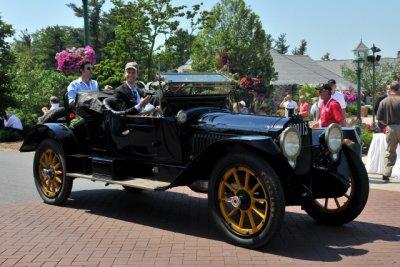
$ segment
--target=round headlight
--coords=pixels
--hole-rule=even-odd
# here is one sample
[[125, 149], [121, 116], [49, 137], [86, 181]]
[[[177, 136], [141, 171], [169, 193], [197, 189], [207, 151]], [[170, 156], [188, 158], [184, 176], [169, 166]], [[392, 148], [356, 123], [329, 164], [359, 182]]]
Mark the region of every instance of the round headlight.
[[177, 121], [182, 124], [183, 122], [184, 124], [187, 120], [187, 115], [185, 111], [184, 110], [180, 110], [177, 114], [176, 117]]
[[328, 126], [325, 132], [325, 141], [328, 148], [331, 153], [336, 154], [341, 150], [343, 141], [343, 135], [341, 127], [337, 124], [330, 124], [332, 125]]
[[301, 148], [301, 142], [300, 135], [296, 129], [292, 127], [289, 127], [283, 131], [280, 137], [280, 145], [282, 152], [284, 156], [291, 160], [293, 160], [299, 156]]

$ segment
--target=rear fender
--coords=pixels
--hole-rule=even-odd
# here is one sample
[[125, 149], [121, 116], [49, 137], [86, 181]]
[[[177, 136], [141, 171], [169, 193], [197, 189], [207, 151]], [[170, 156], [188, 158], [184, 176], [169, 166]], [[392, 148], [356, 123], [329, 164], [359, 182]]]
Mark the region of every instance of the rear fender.
[[39, 125], [35, 126], [27, 135], [20, 149], [20, 152], [24, 152], [35, 151], [37, 147], [44, 139], [49, 138], [53, 139], [59, 142], [61, 145], [65, 154], [72, 154], [79, 153], [79, 147], [73, 133], [66, 125], [58, 123], [45, 123], [47, 124]]

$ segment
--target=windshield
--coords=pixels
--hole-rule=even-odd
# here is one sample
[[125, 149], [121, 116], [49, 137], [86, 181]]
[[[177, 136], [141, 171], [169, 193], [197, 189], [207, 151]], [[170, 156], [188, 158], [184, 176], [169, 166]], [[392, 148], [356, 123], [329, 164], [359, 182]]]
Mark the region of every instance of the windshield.
[[224, 95], [229, 93], [229, 92], [235, 85], [232, 80], [222, 74], [216, 73], [161, 73], [162, 85], [165, 95], [184, 96], [207, 95]]

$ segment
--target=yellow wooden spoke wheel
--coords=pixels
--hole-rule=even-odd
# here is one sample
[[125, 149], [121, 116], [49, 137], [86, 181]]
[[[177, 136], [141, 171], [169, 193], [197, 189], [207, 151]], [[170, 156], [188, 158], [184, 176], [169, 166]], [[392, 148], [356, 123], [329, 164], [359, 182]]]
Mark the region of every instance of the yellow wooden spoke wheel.
[[265, 190], [261, 179], [255, 175], [253, 171], [247, 167], [243, 166], [235, 166], [227, 170], [224, 174], [218, 186], [218, 201], [221, 212], [225, 220], [232, 229], [235, 232], [240, 235], [249, 236], [256, 234], [265, 226], [265, 223], [269, 215], [269, 197]]
[[270, 241], [277, 232], [281, 226], [285, 210], [285, 200], [281, 183], [273, 168], [263, 159], [250, 153], [240, 153], [231, 153], [220, 160], [215, 166], [210, 178], [208, 189], [208, 196], [211, 213], [216, 224], [225, 235], [234, 243], [241, 246], [252, 248], [260, 247]]
[[56, 205], [64, 203], [68, 198], [71, 192], [72, 184], [72, 179], [66, 176], [66, 170], [64, 154], [60, 145], [57, 141], [50, 139], [44, 139], [39, 145], [36, 151], [34, 159], [33, 169], [36, 187], [42, 199], [49, 204], [56, 204]]
[[41, 186], [41, 189], [46, 196], [50, 198], [54, 198], [60, 191], [62, 186], [63, 178], [63, 172], [60, 158], [57, 154], [52, 148], [49, 148], [41, 154], [39, 168], [39, 174]]
[[[312, 218], [321, 223], [333, 225], [341, 225], [354, 220], [361, 212], [364, 208], [368, 199], [369, 191], [369, 182], [368, 175], [359, 155], [355, 153], [352, 149], [345, 145], [343, 147], [343, 154], [346, 158], [349, 165], [349, 173], [347, 178], [349, 182], [349, 188], [341, 197], [321, 198], [308, 201], [303, 204], [303, 208]], [[316, 177], [313, 179], [324, 179], [324, 177]]]

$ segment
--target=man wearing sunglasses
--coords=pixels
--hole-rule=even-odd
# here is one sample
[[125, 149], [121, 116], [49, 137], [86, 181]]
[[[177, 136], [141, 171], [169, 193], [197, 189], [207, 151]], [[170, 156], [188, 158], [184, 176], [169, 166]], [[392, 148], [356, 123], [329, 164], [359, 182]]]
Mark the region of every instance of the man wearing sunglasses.
[[99, 91], [98, 85], [97, 81], [91, 79], [92, 77], [92, 73], [93, 67], [90, 61], [83, 61], [80, 65], [79, 71], [81, 75], [78, 79], [75, 80], [70, 83], [67, 89], [68, 93], [68, 97], [69, 105], [71, 106], [75, 106], [75, 102], [76, 96], [78, 92], [87, 91]]

